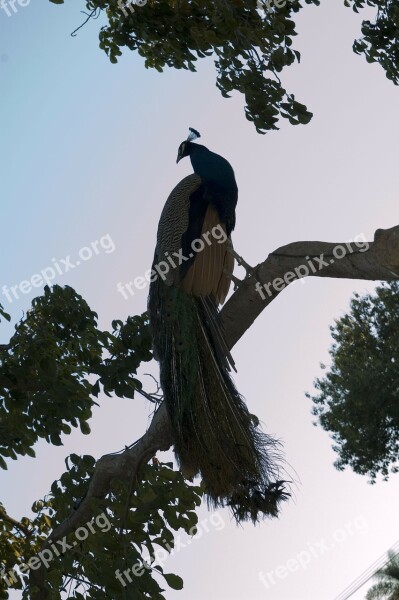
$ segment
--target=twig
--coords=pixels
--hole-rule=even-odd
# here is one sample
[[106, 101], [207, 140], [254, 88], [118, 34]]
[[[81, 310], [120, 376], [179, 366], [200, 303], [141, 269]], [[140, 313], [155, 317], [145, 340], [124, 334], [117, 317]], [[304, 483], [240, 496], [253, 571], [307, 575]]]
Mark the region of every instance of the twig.
[[[82, 14], [87, 14], [87, 19], [78, 27], [74, 30], [71, 34], [72, 37], [76, 37], [77, 33], [90, 19], [94, 18], [94, 19], [98, 18], [101, 11], [101, 9], [97, 7], [89, 14], [88, 14], [81, 10]], [[97, 15], [96, 16], [97, 11], [99, 11]]]
[[18, 529], [27, 537], [29, 537], [33, 532], [33, 530], [31, 530], [27, 527], [18, 521], [9, 516], [6, 512], [4, 508], [0, 506], [0, 518], [12, 525], [14, 527]]

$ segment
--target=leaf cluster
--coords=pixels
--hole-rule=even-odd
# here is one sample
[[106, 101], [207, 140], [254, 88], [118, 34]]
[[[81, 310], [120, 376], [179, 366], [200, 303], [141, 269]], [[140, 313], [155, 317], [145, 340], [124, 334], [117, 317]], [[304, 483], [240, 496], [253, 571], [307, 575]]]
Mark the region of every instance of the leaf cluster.
[[[112, 322], [112, 332], [102, 331], [97, 327], [97, 315], [79, 294], [69, 287], [55, 286], [33, 300], [31, 309], [15, 327], [15, 331], [8, 344], [0, 346], [0, 466], [7, 468], [5, 458], [17, 459], [18, 455], [35, 457], [33, 446], [40, 437], [55, 445], [61, 445], [61, 435], [71, 433], [71, 427], [79, 427], [83, 433], [90, 434], [89, 421], [95, 400], [102, 391], [108, 396], [133, 398], [135, 392], [144, 392], [136, 373], [141, 363], [152, 360], [151, 337], [146, 314]], [[164, 590], [158, 582], [160, 577], [171, 587], [180, 590], [183, 584], [181, 578], [171, 573], [163, 573], [162, 565], [153, 564], [156, 546], [171, 552], [174, 546], [174, 531], [181, 529], [194, 535], [197, 521], [195, 509], [201, 502], [202, 491], [197, 487], [187, 484], [181, 473], [173, 470], [170, 463], [143, 466], [140, 473], [130, 486], [115, 479], [107, 496], [101, 500], [93, 500], [94, 524], [99, 515], [106, 513], [110, 526], [80, 541], [71, 533], [66, 541], [74, 547], [58, 557], [54, 556], [46, 575], [48, 600], [58, 600], [67, 592], [68, 598], [109, 599], [116, 600], [152, 598], [162, 600]], [[17, 576], [14, 571], [38, 555], [51, 530], [70, 517], [86, 495], [95, 467], [95, 458], [73, 454], [66, 460], [67, 471], [53, 484], [47, 497], [34, 503], [32, 510], [34, 517], [17, 520], [8, 516], [5, 507], [0, 504], [0, 600], [7, 600], [9, 586], [21, 590], [23, 599], [31, 598], [34, 591], [28, 581], [27, 571]], [[131, 581], [125, 589], [114, 575], [117, 569], [124, 570], [137, 564], [146, 566], [140, 576], [131, 575]]]
[[[60, 557], [53, 552], [46, 579], [48, 600], [60, 600], [62, 592], [67, 593], [69, 599], [107, 600], [144, 599], [164, 600], [163, 589], [158, 581], [161, 577], [171, 588], [180, 589], [184, 586], [181, 578], [171, 573], [164, 573], [163, 568], [156, 560], [158, 547], [166, 550], [166, 554], [172, 552], [174, 547], [174, 532], [183, 530], [191, 535], [195, 535], [197, 520], [195, 509], [201, 502], [202, 490], [186, 483], [181, 473], [172, 469], [171, 463], [159, 464], [145, 466], [138, 481], [133, 486], [114, 479], [109, 493], [103, 501], [92, 500], [94, 519], [66, 537], [65, 541], [68, 545], [64, 554], [59, 544]], [[22, 535], [18, 529], [1, 520], [1, 504], [0, 509], [0, 557], [6, 576], [36, 555], [50, 530], [68, 518], [85, 495], [95, 467], [95, 459], [90, 456], [80, 456], [73, 454], [66, 460], [67, 470], [51, 487], [51, 493], [43, 500], [36, 502], [32, 508], [37, 517], [32, 521], [26, 518], [21, 521], [29, 531], [29, 535]], [[23, 589], [22, 598], [28, 600], [30, 596], [28, 573], [15, 576], [14, 589]], [[0, 578], [0, 596], [2, 600], [8, 598], [7, 584]], [[116, 576], [117, 570], [121, 573], [129, 569], [129, 577], [124, 576], [125, 587]]]
[[62, 445], [61, 434], [71, 434], [72, 427], [79, 427], [84, 434], [90, 434], [89, 421], [96, 398], [102, 389], [106, 395], [133, 398], [135, 391], [142, 388], [141, 383], [135, 376], [141, 362], [151, 360], [151, 339], [146, 315], [129, 317], [125, 323], [114, 321], [112, 333], [97, 328], [97, 315], [80, 296], [70, 286], [55, 286], [51, 289], [46, 287], [43, 295], [33, 299], [32, 307], [16, 326], [16, 330], [8, 345], [0, 347], [0, 467], [7, 468], [5, 458], [17, 459], [17, 455], [35, 456], [33, 446], [40, 437], [54, 445]]
[[313, 414], [318, 417], [318, 423], [333, 436], [335, 450], [339, 457], [335, 464], [340, 471], [349, 465], [356, 473], [368, 475], [373, 483], [380, 472], [386, 480], [390, 472], [398, 472], [399, 445], [399, 282], [378, 286], [375, 295], [369, 294], [361, 297], [356, 293], [351, 301], [349, 313], [337, 320], [331, 330], [334, 342], [329, 353], [333, 362], [328, 369], [322, 365], [326, 372], [322, 378], [316, 380], [315, 385], [318, 394], [312, 397], [314, 405]]
[[357, 12], [366, 5], [377, 7], [377, 13], [374, 23], [368, 20], [363, 21], [361, 29], [362, 37], [356, 40], [353, 45], [354, 51], [358, 54], [364, 54], [368, 63], [372, 63], [376, 62], [381, 65], [385, 72], [387, 78], [398, 85], [399, 81], [399, 6], [396, 0], [362, 0], [345, 0], [345, 4], [352, 7], [355, 12]]
[[[116, 63], [125, 48], [138, 53], [144, 60], [145, 68], [153, 68], [161, 72], [166, 67], [196, 71], [196, 61], [210, 56], [214, 58], [217, 76], [217, 86], [224, 97], [229, 97], [232, 91], [239, 91], [245, 97], [245, 112], [247, 119], [254, 123], [257, 131], [261, 133], [277, 128], [280, 117], [287, 118], [293, 124], [307, 124], [313, 115], [283, 87], [279, 75], [284, 68], [300, 60], [300, 53], [292, 48], [293, 38], [297, 35], [292, 15], [299, 12], [302, 6], [299, 0], [287, 0], [282, 6], [254, 0], [148, 0], [144, 6], [138, 6], [134, 2], [115, 0], [89, 0], [85, 6], [92, 14], [97, 11], [105, 11], [108, 24], [102, 27], [99, 36], [100, 48], [105, 51], [112, 63]], [[304, 0], [308, 4], [319, 4], [319, 0]], [[56, 0], [59, 5], [64, 0]], [[189, 102], [189, 89], [186, 96]]]
[[[226, 99], [236, 90], [245, 97], [245, 114], [260, 134], [277, 128], [280, 118], [287, 118], [291, 124], [307, 124], [313, 117], [305, 105], [297, 101], [294, 94], [287, 91], [281, 82], [280, 75], [283, 69], [300, 60], [300, 52], [293, 48], [293, 38], [297, 35], [295, 17], [303, 7], [300, 0], [149, 0], [143, 5], [133, 0], [86, 0], [89, 17], [105, 13], [107, 24], [100, 29], [99, 46], [105, 51], [112, 63], [117, 63], [125, 48], [138, 53], [143, 59], [146, 68], [153, 68], [160, 72], [166, 67], [196, 71], [196, 64], [199, 59], [214, 57], [216, 72], [216, 85]], [[354, 41], [353, 50], [358, 54], [363, 54], [368, 62], [377, 62], [382, 66], [388, 79], [399, 84], [399, 8], [397, 0], [344, 0], [344, 4], [358, 12], [366, 6], [376, 7], [375, 21], [363, 20], [361, 28], [362, 36]], [[305, 0], [305, 4], [320, 5], [320, 0]], [[64, 0], [49, 0], [56, 4], [63, 4]]]

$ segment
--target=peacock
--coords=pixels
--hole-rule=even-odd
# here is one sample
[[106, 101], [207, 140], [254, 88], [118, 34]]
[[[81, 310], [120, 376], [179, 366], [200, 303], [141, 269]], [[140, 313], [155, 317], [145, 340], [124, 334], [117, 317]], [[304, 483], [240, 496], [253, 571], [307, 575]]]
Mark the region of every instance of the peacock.
[[281, 480], [277, 481], [280, 458], [277, 441], [260, 430], [257, 419], [251, 414], [235, 386], [231, 374], [236, 367], [226, 342], [219, 306], [225, 301], [231, 282], [234, 264], [231, 234], [235, 226], [238, 189], [233, 168], [227, 160], [195, 141], [201, 134], [191, 127], [189, 137], [179, 145], [177, 163], [189, 155], [194, 172], [180, 181], [168, 196], [159, 221], [148, 303], [154, 354], [160, 365], [160, 381], [174, 435], [174, 451], [183, 475], [190, 479], [200, 474], [210, 508], [229, 505], [238, 523], [250, 519], [255, 522], [263, 516], [277, 516], [279, 502], [289, 497]]

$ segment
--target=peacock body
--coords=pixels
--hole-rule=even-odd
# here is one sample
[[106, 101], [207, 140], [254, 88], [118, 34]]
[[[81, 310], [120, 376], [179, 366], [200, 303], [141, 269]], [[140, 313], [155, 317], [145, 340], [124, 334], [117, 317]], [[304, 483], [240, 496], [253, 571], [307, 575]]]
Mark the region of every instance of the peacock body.
[[231, 233], [235, 225], [235, 213], [238, 191], [233, 169], [227, 160], [192, 140], [198, 133], [192, 130], [189, 139], [180, 145], [177, 162], [185, 156], [190, 156], [194, 172], [179, 183], [168, 197], [159, 221], [153, 267], [158, 276], [150, 283], [149, 310], [154, 343], [154, 354], [160, 364], [160, 379], [175, 438], [175, 455], [185, 476], [190, 478], [201, 474], [209, 504], [214, 507], [230, 505], [238, 521], [249, 519], [256, 521], [260, 516], [277, 514], [277, 501], [285, 499], [283, 490], [273, 498], [270, 492], [277, 485], [271, 482], [277, 475], [276, 442], [261, 431], [235, 386], [230, 374], [234, 364], [225, 340], [223, 326], [218, 307], [226, 299], [235, 262], [231, 246]]

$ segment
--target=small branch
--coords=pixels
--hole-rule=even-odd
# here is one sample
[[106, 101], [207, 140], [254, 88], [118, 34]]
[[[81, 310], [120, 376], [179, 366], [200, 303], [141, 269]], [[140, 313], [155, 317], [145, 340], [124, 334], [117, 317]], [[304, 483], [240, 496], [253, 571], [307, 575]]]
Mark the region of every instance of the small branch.
[[156, 392], [152, 393], [145, 392], [144, 390], [140, 389], [136, 390], [136, 391], [148, 400], [153, 403], [157, 405], [159, 405], [163, 398], [163, 395], [159, 393], [160, 389], [160, 385], [153, 375], [146, 373], [144, 375], [148, 376], [153, 379], [157, 387], [157, 388]]
[[31, 530], [27, 527], [18, 521], [9, 516], [6, 512], [4, 508], [0, 506], [0, 519], [10, 524], [14, 527], [18, 529], [27, 537], [29, 537], [33, 532], [33, 530]]
[[144, 397], [149, 401], [154, 404], [158, 405], [162, 400], [162, 396], [161, 396], [157, 394], [151, 394], [142, 390], [139, 389], [135, 391]]
[[153, 396], [158, 396], [161, 389], [160, 383], [157, 380], [152, 374], [148, 373], [144, 373], [144, 375], [150, 377], [154, 382], [157, 387], [156, 391], [153, 395], [152, 393]]
[[[85, 11], [81, 11], [82, 13], [87, 15], [87, 17], [85, 21], [70, 34], [72, 37], [76, 37], [78, 31], [85, 26], [88, 21], [93, 18], [96, 19], [99, 15], [101, 11], [101, 9], [97, 7], [89, 14], [83, 12]], [[98, 14], [97, 13], [96, 15], [97, 11], [99, 11]]]

